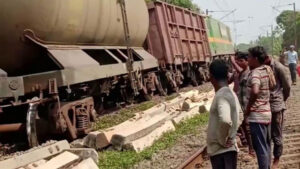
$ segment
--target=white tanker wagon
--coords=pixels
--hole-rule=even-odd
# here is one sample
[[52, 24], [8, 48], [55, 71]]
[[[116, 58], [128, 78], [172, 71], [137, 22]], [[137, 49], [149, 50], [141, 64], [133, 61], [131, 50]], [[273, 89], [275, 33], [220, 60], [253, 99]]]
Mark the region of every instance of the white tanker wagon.
[[50, 1], [46, 0], [13, 0], [0, 2], [0, 19], [1, 23], [0, 34], [0, 133], [27, 130], [28, 140], [31, 146], [37, 145], [41, 135], [49, 135], [46, 133], [65, 134], [71, 139], [75, 139], [80, 135], [88, 133], [91, 128], [91, 121], [95, 119], [95, 110], [100, 111], [104, 106], [105, 99], [109, 97], [118, 98], [115, 102], [124, 102], [129, 100], [133, 94], [148, 95], [148, 92], [153, 92], [159, 85], [156, 75], [158, 65], [156, 59], [142, 48], [147, 35], [149, 24], [148, 11], [144, 0], [129, 0], [125, 1], [111, 0], [54, 0]]

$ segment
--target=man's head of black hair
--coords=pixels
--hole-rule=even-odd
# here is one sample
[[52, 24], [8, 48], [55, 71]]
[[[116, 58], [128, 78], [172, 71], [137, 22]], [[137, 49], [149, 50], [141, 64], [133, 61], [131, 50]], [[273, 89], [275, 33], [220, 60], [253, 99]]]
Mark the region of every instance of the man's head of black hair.
[[223, 60], [219, 59], [214, 60], [212, 63], [211, 63], [209, 68], [210, 76], [217, 81], [227, 81], [228, 75], [228, 71], [229, 67], [227, 63]]
[[262, 46], [258, 46], [251, 48], [248, 50], [249, 54], [249, 59], [250, 57], [256, 59], [260, 64], [264, 64], [265, 60], [268, 58], [267, 54], [265, 50]]
[[236, 55], [236, 59], [243, 59], [247, 61], [248, 57], [248, 52], [237, 52]]

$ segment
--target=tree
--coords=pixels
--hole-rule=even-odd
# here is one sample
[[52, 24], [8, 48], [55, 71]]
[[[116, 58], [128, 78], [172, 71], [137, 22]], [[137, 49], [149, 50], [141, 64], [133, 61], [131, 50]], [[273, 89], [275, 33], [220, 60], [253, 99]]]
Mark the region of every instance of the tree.
[[[253, 42], [252, 40], [249, 44], [243, 43], [237, 45], [237, 49], [241, 51], [248, 51], [248, 49], [257, 45], [262, 46], [265, 48], [266, 52], [270, 55], [272, 54], [272, 36], [259, 36], [258, 39]], [[283, 39], [282, 38], [282, 34], [280, 30], [281, 29], [276, 28], [274, 32], [273, 33], [273, 54], [278, 56], [281, 54], [282, 48], [282, 43]]]
[[[294, 44], [295, 37], [294, 28], [295, 24], [294, 15], [294, 11], [286, 10], [288, 11], [283, 11], [278, 17], [277, 15], [276, 21], [278, 25], [273, 32], [273, 53], [275, 55], [280, 55], [280, 51], [281, 52], [283, 47], [290, 47], [288, 46]], [[259, 45], [264, 47], [268, 53], [268, 54], [272, 54], [272, 36], [261, 36], [255, 41], [255, 45]], [[300, 12], [296, 12], [297, 38], [298, 50], [300, 47]], [[241, 44], [237, 45], [237, 48], [244, 51], [252, 45], [249, 44]]]
[[[198, 5], [192, 2], [194, 1], [191, 0], [162, 0], [164, 1], [171, 4], [176, 5], [181, 7], [186, 8], [199, 13], [200, 11], [200, 9]], [[156, 0], [144, 0], [148, 3]]]
[[255, 45], [253, 44], [241, 43], [236, 46], [237, 50], [244, 52], [247, 52], [249, 48], [253, 47]]
[[[256, 44], [264, 47], [268, 54], [271, 55], [272, 53], [272, 36], [261, 36], [256, 40]], [[279, 56], [282, 50], [282, 37], [281, 35], [277, 35], [277, 37], [275, 33], [274, 32], [273, 43], [273, 54]]]
[[[281, 29], [284, 31], [283, 36], [283, 46], [287, 47], [292, 44], [294, 44], [295, 35], [294, 30], [295, 23], [294, 18], [294, 11], [286, 10], [287, 11], [283, 11], [276, 19], [276, 21], [280, 29]], [[296, 20], [297, 30], [297, 35], [295, 36], [299, 37], [297, 39], [298, 49], [300, 46], [300, 12], [296, 12]]]

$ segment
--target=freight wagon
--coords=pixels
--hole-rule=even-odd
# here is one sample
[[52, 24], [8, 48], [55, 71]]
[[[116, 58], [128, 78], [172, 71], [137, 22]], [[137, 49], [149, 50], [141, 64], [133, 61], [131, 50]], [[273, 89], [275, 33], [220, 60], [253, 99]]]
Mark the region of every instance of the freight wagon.
[[207, 64], [210, 60], [211, 53], [210, 52], [207, 34], [207, 30], [205, 24], [205, 18], [204, 16], [183, 8], [159, 1], [156, 1], [148, 4], [149, 15], [150, 19], [148, 36], [146, 45], [150, 53], [157, 58], [160, 68], [163, 69], [168, 80], [167, 84], [171, 84], [173, 89], [177, 89], [181, 85], [183, 80], [190, 81], [195, 85], [206, 80], [208, 74], [205, 71]]
[[210, 47], [211, 53], [213, 57], [220, 57], [225, 56], [232, 55], [235, 53], [232, 40], [230, 29], [228, 26], [221, 22], [209, 16], [206, 19], [206, 23], [208, 30], [208, 36]]
[[96, 112], [100, 113], [104, 108], [114, 104], [123, 104], [127, 102], [131, 102], [132, 98], [141, 96], [145, 99], [149, 99], [149, 94], [159, 88], [159, 82], [156, 76], [158, 66], [157, 60], [142, 47], [148, 32], [149, 18], [147, 7], [143, 0], [54, 0], [50, 2], [46, 0], [30, 0], [24, 1], [18, 0], [0, 1], [0, 19], [1, 23], [0, 32], [0, 73], [0, 133], [27, 130], [28, 141], [31, 146], [37, 145], [40, 135], [61, 134], [68, 136], [71, 140], [89, 132], [91, 128], [91, 121], [95, 119]]
[[204, 16], [179, 7], [158, 1], [148, 4], [148, 10], [144, 0], [53, 0], [51, 4], [46, 0], [30, 0], [24, 1], [12, 0], [0, 2], [0, 20], [2, 24], [0, 30], [0, 133], [20, 131], [26, 130], [29, 146], [36, 146], [44, 135], [58, 134], [68, 136], [71, 140], [89, 132], [91, 128], [91, 121], [95, 120], [96, 113], [100, 114], [105, 108], [119, 104], [129, 104], [136, 98], [149, 100], [154, 93], [165, 95], [171, 91], [176, 91], [184, 84], [190, 83], [197, 85], [208, 79], [207, 67], [213, 55], [231, 54], [217, 43], [225, 42], [230, 46], [230, 34], [226, 35], [227, 40], [218, 40], [217, 36], [225, 37], [209, 29], [209, 38]]

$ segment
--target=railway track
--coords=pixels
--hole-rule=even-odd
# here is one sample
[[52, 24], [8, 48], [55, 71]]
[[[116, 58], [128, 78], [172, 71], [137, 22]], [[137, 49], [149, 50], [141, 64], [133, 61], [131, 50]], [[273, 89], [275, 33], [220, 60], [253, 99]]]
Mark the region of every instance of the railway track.
[[177, 169], [198, 169], [203, 167], [203, 164], [207, 159], [208, 158], [206, 152], [206, 146], [204, 146], [200, 149], [188, 159]]
[[[0, 134], [0, 161], [8, 158], [14, 155], [24, 151], [28, 150], [29, 148], [26, 142], [26, 135], [22, 133], [9, 133], [7, 134]], [[188, 92], [192, 90], [198, 90], [202, 92], [206, 92], [211, 91], [212, 87], [210, 83], [205, 83], [196, 87], [191, 86], [187, 86], [179, 89], [179, 93], [183, 93]], [[99, 117], [100, 118], [108, 114], [116, 113], [117, 115], [118, 111], [119, 111], [123, 109], [124, 108], [110, 108], [112, 109], [107, 109], [104, 114]], [[164, 96], [155, 95], [154, 102], [158, 104], [158, 103], [162, 102], [167, 98]], [[55, 137], [53, 138], [49, 137], [53, 140], [59, 140], [64, 139], [61, 137]], [[127, 108], [129, 107], [133, 107], [139, 104], [144, 103], [142, 102], [140, 103], [132, 103], [134, 104], [128, 106]], [[177, 97], [176, 92], [172, 94]], [[82, 137], [78, 138], [82, 140]], [[48, 139], [45, 139], [46, 143]]]
[[[279, 168], [282, 169], [300, 169], [300, 115], [299, 111], [300, 109], [300, 105], [298, 102], [300, 99], [300, 85], [292, 87], [292, 95], [288, 101], [287, 106], [288, 104], [288, 110], [285, 114], [284, 120], [283, 139], [284, 148], [283, 151], [283, 155], [282, 155]], [[202, 168], [205, 169], [212, 168], [210, 164], [209, 159], [206, 154], [206, 148], [202, 146], [202, 148], [185, 161], [178, 169], [198, 169]], [[248, 152], [248, 148], [243, 146], [240, 150], [238, 157], [238, 169], [254, 169], [258, 168], [257, 162], [256, 158], [249, 161], [245, 157]], [[272, 147], [273, 150], [273, 144]]]

